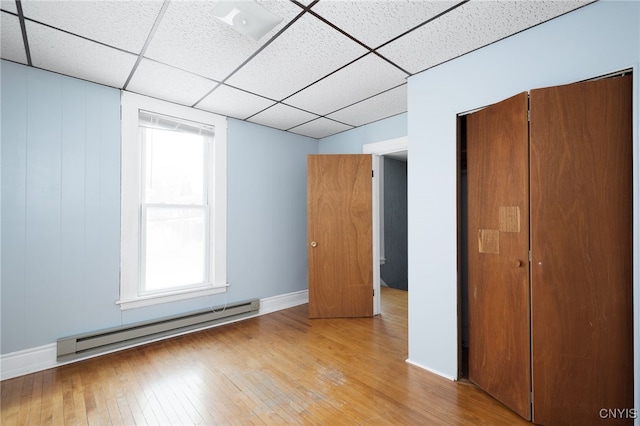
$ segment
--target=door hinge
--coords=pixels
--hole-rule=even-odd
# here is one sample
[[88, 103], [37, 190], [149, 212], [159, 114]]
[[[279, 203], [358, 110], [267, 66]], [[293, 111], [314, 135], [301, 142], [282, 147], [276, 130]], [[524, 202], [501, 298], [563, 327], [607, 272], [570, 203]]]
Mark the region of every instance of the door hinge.
[[373, 289], [373, 297], [375, 297], [375, 289]]
[[372, 174], [371, 175], [373, 179], [374, 176], [374, 172], [372, 169]]
[[533, 392], [530, 392], [530, 403], [533, 403]]
[[531, 120], [531, 113], [530, 115], [531, 111], [529, 109], [527, 112], [527, 119], [529, 123]]
[[532, 262], [532, 255], [531, 250], [529, 250], [528, 255], [528, 261], [531, 262]]

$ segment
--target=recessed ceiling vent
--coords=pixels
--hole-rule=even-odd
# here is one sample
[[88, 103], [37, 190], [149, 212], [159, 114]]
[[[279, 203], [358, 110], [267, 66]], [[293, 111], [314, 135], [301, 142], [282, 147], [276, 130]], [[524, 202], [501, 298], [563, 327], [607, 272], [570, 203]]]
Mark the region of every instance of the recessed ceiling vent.
[[238, 32], [249, 36], [257, 41], [270, 31], [283, 20], [282, 19], [263, 7], [253, 1], [241, 1], [221, 1], [217, 3], [213, 10], [214, 17], [228, 25]]

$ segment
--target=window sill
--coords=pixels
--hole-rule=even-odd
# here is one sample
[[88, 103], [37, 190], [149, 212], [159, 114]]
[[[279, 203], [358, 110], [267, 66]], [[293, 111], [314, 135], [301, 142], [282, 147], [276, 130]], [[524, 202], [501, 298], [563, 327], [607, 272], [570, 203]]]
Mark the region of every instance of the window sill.
[[222, 293], [226, 291], [227, 285], [221, 285], [211, 286], [204, 288], [184, 290], [177, 292], [167, 293], [156, 295], [143, 296], [130, 299], [121, 299], [116, 301], [116, 304], [119, 305], [121, 310], [125, 310], [149, 306], [192, 298], [218, 294]]

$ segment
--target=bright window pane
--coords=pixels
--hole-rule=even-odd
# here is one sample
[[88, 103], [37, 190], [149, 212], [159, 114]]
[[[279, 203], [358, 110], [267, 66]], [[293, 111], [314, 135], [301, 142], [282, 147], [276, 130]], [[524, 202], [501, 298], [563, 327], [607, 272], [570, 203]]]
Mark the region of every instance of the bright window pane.
[[155, 208], [149, 207], [147, 210], [146, 233], [145, 285], [144, 292], [152, 292], [177, 287], [188, 286], [205, 282], [205, 264], [206, 248], [205, 227], [205, 210], [197, 208]]
[[157, 129], [143, 128], [145, 143], [146, 158], [145, 169], [145, 203], [192, 204], [200, 205], [204, 203], [203, 197], [204, 191], [204, 165], [205, 147], [204, 138], [200, 135]]

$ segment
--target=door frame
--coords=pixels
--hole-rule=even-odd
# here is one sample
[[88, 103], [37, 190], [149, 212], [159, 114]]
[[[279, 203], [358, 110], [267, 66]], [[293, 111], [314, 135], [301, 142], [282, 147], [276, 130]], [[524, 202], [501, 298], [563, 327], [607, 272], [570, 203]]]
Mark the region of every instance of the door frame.
[[373, 174], [372, 185], [372, 226], [373, 234], [372, 238], [373, 278], [374, 301], [373, 314], [378, 316], [381, 312], [380, 301], [380, 291], [381, 281], [380, 276], [381, 254], [381, 243], [383, 240], [383, 235], [381, 232], [381, 200], [380, 187], [383, 182], [381, 162], [384, 155], [405, 151], [408, 153], [408, 136], [363, 145], [363, 153], [372, 155]]

